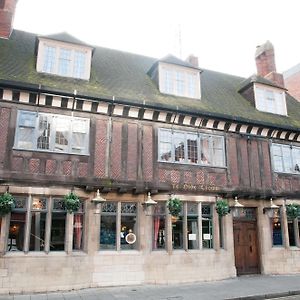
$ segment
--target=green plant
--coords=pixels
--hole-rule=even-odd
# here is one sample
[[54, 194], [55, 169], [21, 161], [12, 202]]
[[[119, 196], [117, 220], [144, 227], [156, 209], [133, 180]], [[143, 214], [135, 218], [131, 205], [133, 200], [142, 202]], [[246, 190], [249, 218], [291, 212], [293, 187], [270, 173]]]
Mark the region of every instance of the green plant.
[[223, 216], [227, 215], [230, 211], [230, 209], [227, 201], [223, 199], [220, 199], [216, 201], [216, 210], [220, 217]]
[[0, 215], [2, 216], [8, 213], [10, 213], [15, 206], [15, 201], [13, 197], [10, 193], [6, 192], [0, 196]]
[[169, 198], [168, 203], [167, 201], [167, 206], [171, 215], [175, 217], [178, 217], [182, 209], [182, 203], [180, 199], [178, 198]]
[[80, 201], [78, 197], [75, 193], [71, 192], [70, 193], [64, 196], [64, 203], [65, 207], [69, 213], [77, 212], [80, 206]]
[[286, 205], [286, 210], [287, 216], [288, 218], [293, 220], [299, 216], [300, 216], [300, 205], [298, 204], [293, 203]]

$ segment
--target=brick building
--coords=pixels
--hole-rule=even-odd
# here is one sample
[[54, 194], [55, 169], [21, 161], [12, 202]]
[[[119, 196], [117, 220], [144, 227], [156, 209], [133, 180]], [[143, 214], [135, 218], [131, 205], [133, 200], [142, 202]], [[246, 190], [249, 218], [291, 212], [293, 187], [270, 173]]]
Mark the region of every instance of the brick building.
[[[247, 79], [200, 68], [194, 56], [183, 61], [171, 55], [159, 59], [88, 45], [65, 33], [43, 36], [16, 30], [0, 30], [0, 168], [0, 194], [7, 191], [15, 197], [16, 209], [1, 217], [0, 248], [0, 293], [60, 290], [88, 287], [153, 283], [172, 283], [222, 279], [244, 274], [287, 274], [300, 272], [299, 218], [289, 218], [286, 207], [290, 204], [300, 204], [300, 104], [286, 92], [281, 75], [276, 72], [273, 45], [269, 42], [256, 49], [257, 74]], [[62, 198], [71, 191], [80, 197], [82, 207], [75, 213], [66, 212]], [[183, 206], [178, 218], [171, 217], [166, 204], [170, 197], [179, 198]], [[15, 4], [14, 0], [1, 1], [0, 15], [12, 21]], [[219, 198], [226, 199], [232, 211], [224, 216], [218, 216], [216, 205]], [[98, 189], [106, 202], [99, 203]], [[150, 198], [157, 203], [148, 206]]]
[[285, 85], [288, 90], [289, 94], [299, 101], [300, 101], [300, 84], [299, 86], [300, 78], [300, 64], [298, 64], [283, 73]]

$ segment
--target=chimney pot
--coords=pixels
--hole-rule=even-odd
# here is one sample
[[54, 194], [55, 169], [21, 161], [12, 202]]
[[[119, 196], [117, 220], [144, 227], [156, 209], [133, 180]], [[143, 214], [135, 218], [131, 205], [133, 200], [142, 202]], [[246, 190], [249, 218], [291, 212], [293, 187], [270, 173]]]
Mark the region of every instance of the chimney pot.
[[186, 60], [186, 62], [190, 63], [192, 65], [197, 68], [199, 67], [198, 61], [198, 57], [192, 54], [188, 56]]

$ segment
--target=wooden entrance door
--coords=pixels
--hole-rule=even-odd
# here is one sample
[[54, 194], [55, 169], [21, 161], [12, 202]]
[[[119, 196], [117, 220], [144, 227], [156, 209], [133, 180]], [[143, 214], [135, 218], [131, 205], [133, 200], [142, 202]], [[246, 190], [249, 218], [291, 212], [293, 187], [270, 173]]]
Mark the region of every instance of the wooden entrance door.
[[234, 240], [235, 262], [238, 275], [250, 274], [254, 274], [259, 273], [259, 266], [258, 253], [257, 240], [256, 221], [246, 221], [234, 220]]

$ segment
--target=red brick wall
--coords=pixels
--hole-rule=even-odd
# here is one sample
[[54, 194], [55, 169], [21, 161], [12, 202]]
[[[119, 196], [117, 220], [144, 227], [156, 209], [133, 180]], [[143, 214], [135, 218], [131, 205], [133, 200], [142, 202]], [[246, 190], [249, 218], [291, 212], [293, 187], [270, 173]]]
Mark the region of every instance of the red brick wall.
[[138, 139], [137, 135], [138, 131], [138, 128], [136, 124], [128, 124], [128, 137], [127, 166], [127, 179], [130, 180], [136, 180], [137, 178], [137, 171], [138, 145]]
[[142, 154], [143, 162], [143, 176], [145, 181], [152, 181], [153, 179], [153, 130], [152, 126], [144, 126], [143, 131], [143, 156]]
[[105, 176], [105, 163], [106, 155], [107, 135], [107, 121], [103, 120], [97, 120], [96, 123], [95, 143], [94, 162], [94, 176], [100, 178]]
[[7, 141], [9, 124], [10, 114], [10, 109], [4, 108], [0, 108], [0, 169], [4, 168], [3, 167], [4, 162], [6, 158], [5, 156], [6, 156]]
[[14, 16], [16, 1], [17, 0], [6, 0], [3, 9], [1, 6], [0, 9], [0, 38], [9, 38], [12, 29], [12, 25]]
[[122, 148], [122, 122], [116, 121], [114, 123], [113, 121], [112, 137], [112, 141], [110, 150], [111, 154], [111, 178], [116, 179], [121, 179], [122, 169], [122, 152], [121, 154]]
[[232, 137], [229, 137], [228, 139], [227, 150], [227, 154], [228, 154], [227, 158], [227, 162], [230, 173], [230, 177], [229, 180], [233, 186], [238, 186], [239, 182], [239, 175], [238, 164], [237, 151], [236, 138]]

